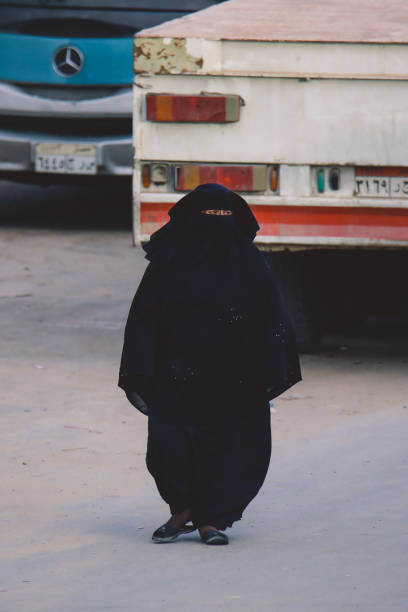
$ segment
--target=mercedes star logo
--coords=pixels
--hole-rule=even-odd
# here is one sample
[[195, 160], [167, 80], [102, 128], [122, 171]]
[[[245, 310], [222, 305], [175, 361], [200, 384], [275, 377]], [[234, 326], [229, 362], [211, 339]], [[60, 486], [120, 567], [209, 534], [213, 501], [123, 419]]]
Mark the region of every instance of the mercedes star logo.
[[56, 51], [53, 60], [53, 68], [60, 76], [69, 77], [77, 74], [82, 70], [84, 63], [83, 53], [78, 48], [71, 46], [64, 46]]

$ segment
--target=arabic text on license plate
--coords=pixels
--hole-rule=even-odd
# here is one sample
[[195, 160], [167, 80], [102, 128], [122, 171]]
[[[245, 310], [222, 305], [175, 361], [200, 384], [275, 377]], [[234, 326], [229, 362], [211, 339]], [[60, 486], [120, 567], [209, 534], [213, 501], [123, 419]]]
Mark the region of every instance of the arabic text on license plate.
[[37, 143], [35, 150], [35, 168], [36, 172], [44, 173], [83, 174], [96, 174], [97, 169], [96, 158], [96, 148], [91, 145], [70, 144], [48, 143]]
[[355, 195], [358, 196], [381, 197], [404, 198], [408, 198], [408, 177], [369, 176], [357, 176], [355, 178]]

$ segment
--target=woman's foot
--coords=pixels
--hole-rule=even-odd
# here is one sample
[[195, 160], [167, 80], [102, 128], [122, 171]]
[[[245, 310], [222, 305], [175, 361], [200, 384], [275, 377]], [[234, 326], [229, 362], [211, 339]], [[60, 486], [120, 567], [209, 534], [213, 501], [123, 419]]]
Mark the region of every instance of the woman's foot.
[[185, 526], [178, 528], [167, 523], [156, 529], [152, 536], [152, 540], [155, 542], [164, 543], [170, 542], [174, 540], [179, 536], [183, 534], [190, 533], [195, 530], [195, 526]]
[[199, 532], [203, 543], [211, 545], [225, 545], [229, 543], [228, 536], [217, 529], [217, 528], [211, 525], [207, 525], [199, 527]]
[[170, 542], [177, 538], [180, 535], [190, 533], [197, 528], [192, 525], [185, 525], [191, 518], [191, 509], [189, 508], [180, 513], [172, 515], [170, 519], [163, 525], [154, 531], [151, 539], [155, 542]]

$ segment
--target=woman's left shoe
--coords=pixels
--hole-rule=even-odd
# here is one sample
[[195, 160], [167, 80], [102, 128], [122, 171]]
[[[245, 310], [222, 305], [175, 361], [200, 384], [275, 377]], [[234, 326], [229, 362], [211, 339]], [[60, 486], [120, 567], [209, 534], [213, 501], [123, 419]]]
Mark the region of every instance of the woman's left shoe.
[[217, 530], [211, 530], [209, 529], [204, 531], [200, 534], [202, 542], [209, 545], [225, 545], [229, 543], [228, 536], [225, 534]]
[[165, 543], [170, 542], [174, 540], [180, 535], [193, 532], [197, 528], [192, 525], [184, 525], [183, 527], [179, 528], [168, 523], [166, 523], [154, 531], [152, 537], [152, 541], [160, 543]]

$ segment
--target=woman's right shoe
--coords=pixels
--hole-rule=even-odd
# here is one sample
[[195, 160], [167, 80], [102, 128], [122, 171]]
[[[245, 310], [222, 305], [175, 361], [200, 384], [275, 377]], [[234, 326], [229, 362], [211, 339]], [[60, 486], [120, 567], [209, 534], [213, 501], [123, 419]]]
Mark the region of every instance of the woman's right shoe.
[[184, 525], [183, 527], [179, 528], [168, 523], [166, 523], [155, 530], [152, 536], [152, 541], [160, 543], [165, 543], [170, 542], [174, 540], [180, 535], [193, 532], [196, 528], [192, 525]]
[[202, 542], [209, 545], [225, 545], [229, 543], [228, 536], [225, 534], [217, 530], [211, 530], [209, 529], [204, 531], [200, 534]]

